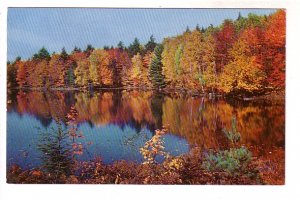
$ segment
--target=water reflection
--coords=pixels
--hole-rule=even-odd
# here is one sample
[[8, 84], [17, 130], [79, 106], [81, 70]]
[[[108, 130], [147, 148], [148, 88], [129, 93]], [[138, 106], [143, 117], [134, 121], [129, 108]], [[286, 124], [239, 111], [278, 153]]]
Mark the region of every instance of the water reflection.
[[[100, 155], [106, 164], [121, 159], [130, 160], [141, 162], [142, 158], [138, 150], [148, 140], [153, 137], [155, 130], [166, 126], [169, 131], [165, 136], [167, 150], [175, 155], [187, 152], [190, 146], [197, 146], [205, 148], [224, 148], [229, 145], [222, 130], [231, 128], [232, 117], [236, 116], [238, 130], [241, 134], [241, 143], [247, 145], [262, 145], [267, 148], [274, 146], [284, 147], [284, 128], [285, 124], [284, 111], [284, 104], [262, 102], [258, 103], [252, 102], [245, 103], [237, 102], [227, 102], [223, 99], [210, 100], [206, 98], [181, 96], [174, 97], [154, 94], [150, 91], [144, 92], [116, 90], [112, 91], [102, 91], [93, 93], [74, 91], [54, 91], [50, 92], [32, 91], [23, 91], [13, 92], [7, 96], [10, 102], [7, 106], [8, 112], [8, 130], [8, 163], [19, 162], [24, 166], [35, 163], [34, 159], [40, 154], [36, 148], [36, 142], [37, 132], [35, 127], [39, 127], [45, 130], [56, 126], [54, 121], [61, 121], [65, 127], [69, 126], [67, 117], [75, 109], [77, 114], [74, 123], [82, 133], [85, 138], [80, 138], [80, 142], [85, 144], [86, 149], [79, 158], [86, 160]], [[21, 152], [26, 150], [28, 155], [26, 160]]]

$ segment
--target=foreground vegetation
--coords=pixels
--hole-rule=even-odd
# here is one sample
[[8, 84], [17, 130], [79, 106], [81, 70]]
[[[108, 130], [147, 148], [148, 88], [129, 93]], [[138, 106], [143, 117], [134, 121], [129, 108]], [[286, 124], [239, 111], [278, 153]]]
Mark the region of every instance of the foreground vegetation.
[[[196, 148], [191, 150], [188, 154], [170, 159], [160, 164], [141, 164], [125, 161], [117, 161], [110, 165], [106, 165], [101, 162], [101, 158], [93, 161], [76, 163], [74, 168], [75, 172], [71, 173], [56, 173], [44, 171], [41, 169], [22, 170], [19, 166], [15, 165], [10, 167], [7, 173], [7, 183], [45, 183], [90, 184], [243, 184], [284, 184], [284, 162], [280, 161], [264, 159], [260, 160], [256, 159], [248, 160], [248, 155], [249, 151], [244, 148], [238, 149], [232, 149], [226, 152], [216, 152], [206, 157]], [[215, 163], [208, 166], [207, 162]], [[279, 155], [283, 156], [283, 151]], [[216, 159], [214, 162], [210, 159]], [[236, 162], [240, 164], [232, 164]]]
[[140, 44], [138, 38], [126, 48], [121, 41], [116, 47], [104, 47], [100, 49], [96, 49], [90, 45], [83, 51], [76, 47], [69, 55], [64, 49], [59, 53], [51, 54], [44, 48], [27, 60], [22, 60], [19, 56], [14, 62], [8, 62], [8, 88], [15, 88], [118, 88], [122, 87], [129, 88], [150, 88], [163, 91], [174, 90], [192, 90], [198, 93], [219, 93], [234, 94], [239, 93], [252, 95], [274, 90], [283, 89], [285, 84], [285, 10], [279, 10], [269, 16], [259, 16], [252, 14], [245, 18], [240, 15], [236, 20], [226, 20], [218, 27], [211, 26], [204, 28], [197, 27], [193, 30], [187, 29], [183, 34], [173, 37], [165, 38], [161, 44], [156, 43], [152, 35], [147, 45]]
[[[200, 152], [195, 149], [190, 154], [183, 156], [174, 158], [164, 162], [161, 164], [139, 164], [123, 161], [118, 161], [111, 165], [103, 165], [100, 160], [79, 163], [75, 164], [78, 169], [77, 173], [71, 174], [58, 174], [44, 172], [38, 169], [30, 170], [23, 170], [17, 166], [11, 167], [8, 172], [7, 181], [10, 183], [77, 183], [122, 184], [261, 184], [263, 183], [258, 174], [257, 170], [253, 164], [248, 164], [235, 175], [234, 171], [218, 170], [210, 171], [201, 167], [201, 163], [205, 160]], [[233, 157], [232, 159], [238, 159]]]

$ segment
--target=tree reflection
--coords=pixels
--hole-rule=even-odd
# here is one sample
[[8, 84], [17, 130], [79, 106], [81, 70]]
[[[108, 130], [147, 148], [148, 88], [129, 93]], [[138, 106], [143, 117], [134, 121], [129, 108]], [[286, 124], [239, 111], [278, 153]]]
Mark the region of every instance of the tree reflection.
[[46, 127], [51, 121], [51, 119], [61, 119], [65, 124], [67, 121], [64, 116], [71, 111], [72, 106], [76, 109], [77, 113], [75, 124], [87, 122], [95, 126], [104, 126], [110, 124], [114, 124], [122, 127], [129, 125], [135, 128], [138, 132], [146, 127], [154, 133], [154, 130], [159, 129], [164, 126], [168, 128], [170, 133], [182, 136], [192, 145], [205, 148], [221, 148], [229, 145], [222, 131], [224, 128], [229, 130], [232, 124], [232, 116], [236, 116], [236, 122], [241, 134], [241, 143], [248, 145], [263, 144], [269, 146], [275, 145], [284, 146], [284, 130], [285, 126], [284, 109], [284, 103], [258, 103], [254, 102], [246, 103], [229, 103], [222, 99], [211, 99], [196, 97], [159, 95], [150, 91], [140, 92], [142, 91], [102, 90], [91, 94], [88, 92], [79, 92], [47, 91], [47, 93], [40, 91], [19, 91], [15, 101], [13, 96], [8, 98], [18, 103], [12, 104], [8, 107], [8, 111], [16, 110], [21, 115], [26, 113], [36, 116]]
[[156, 129], [157, 128], [161, 129], [160, 128], [162, 127], [163, 119], [163, 105], [164, 99], [163, 95], [161, 95], [155, 94], [153, 98], [151, 100], [151, 111], [155, 120]]

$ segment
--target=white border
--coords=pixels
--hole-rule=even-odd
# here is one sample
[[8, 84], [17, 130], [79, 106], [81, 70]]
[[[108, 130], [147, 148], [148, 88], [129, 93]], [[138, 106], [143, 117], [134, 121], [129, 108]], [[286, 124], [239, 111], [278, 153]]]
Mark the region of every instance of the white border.
[[[2, 96], [0, 100], [1, 109], [0, 116], [1, 121], [0, 126], [0, 200], [13, 199], [31, 199], [29, 200], [42, 199], [67, 198], [72, 200], [79, 199], [142, 199], [164, 198], [167, 199], [236, 199], [287, 199], [296, 199], [300, 198], [299, 155], [300, 133], [299, 128], [300, 117], [299, 94], [300, 88], [299, 39], [300, 35], [299, 26], [300, 22], [299, 17], [300, 6], [299, 2], [291, 0], [198, 0], [186, 0], [182, 1], [168, 0], [96, 0], [51, 0], [47, 1], [29, 0], [2, 0], [0, 9], [0, 67], [0, 85]], [[193, 7], [198, 8], [287, 8], [287, 67], [286, 80], [287, 84], [286, 97], [286, 186], [139, 186], [128, 186], [124, 185], [120, 186], [108, 185], [18, 185], [6, 184], [6, 97], [6, 58], [7, 38], [6, 34], [7, 12], [7, 7], [125, 7], [138, 8], [142, 7], [159, 8], [189, 8]]]
[[[50, 1], [32, 0], [3, 0], [4, 4], [9, 7], [58, 7], [111, 7], [134, 8], [161, 8], [159, 7], [166, 8], [236, 8], [281, 8], [286, 7], [287, 3], [280, 0], [239, 0], [203, 0], [199, 1], [195, 0], [187, 0], [183, 1], [177, 0], [153, 0], [149, 1], [145, 0], [113, 0], [109, 1], [101, 0], [88, 0], [84, 1], [80, 0], [54, 0]], [[293, 2], [292, 0], [288, 1], [289, 2]]]

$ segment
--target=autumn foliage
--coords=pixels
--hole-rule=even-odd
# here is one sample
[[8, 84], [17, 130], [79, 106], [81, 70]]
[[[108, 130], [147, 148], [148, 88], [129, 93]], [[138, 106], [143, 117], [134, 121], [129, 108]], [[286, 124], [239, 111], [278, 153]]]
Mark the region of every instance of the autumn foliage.
[[90, 44], [84, 52], [76, 47], [69, 55], [64, 51], [50, 55], [44, 47], [29, 60], [17, 60], [12, 63], [8, 63], [8, 87], [50, 88], [73, 87], [135, 88], [147, 88], [169, 90], [169, 89], [192, 90], [201, 93], [244, 93], [253, 94], [278, 89], [283, 89], [285, 85], [285, 53], [286, 23], [285, 18], [286, 14], [284, 10], [278, 10], [269, 16], [260, 16], [251, 14], [247, 17], [239, 17], [235, 20], [226, 20], [218, 27], [197, 28], [193, 30], [187, 30], [183, 34], [163, 39], [162, 44], [157, 44], [152, 36], [146, 45], [140, 44], [137, 38], [126, 48], [121, 41], [117, 47], [105, 47], [101, 49], [93, 48]]

